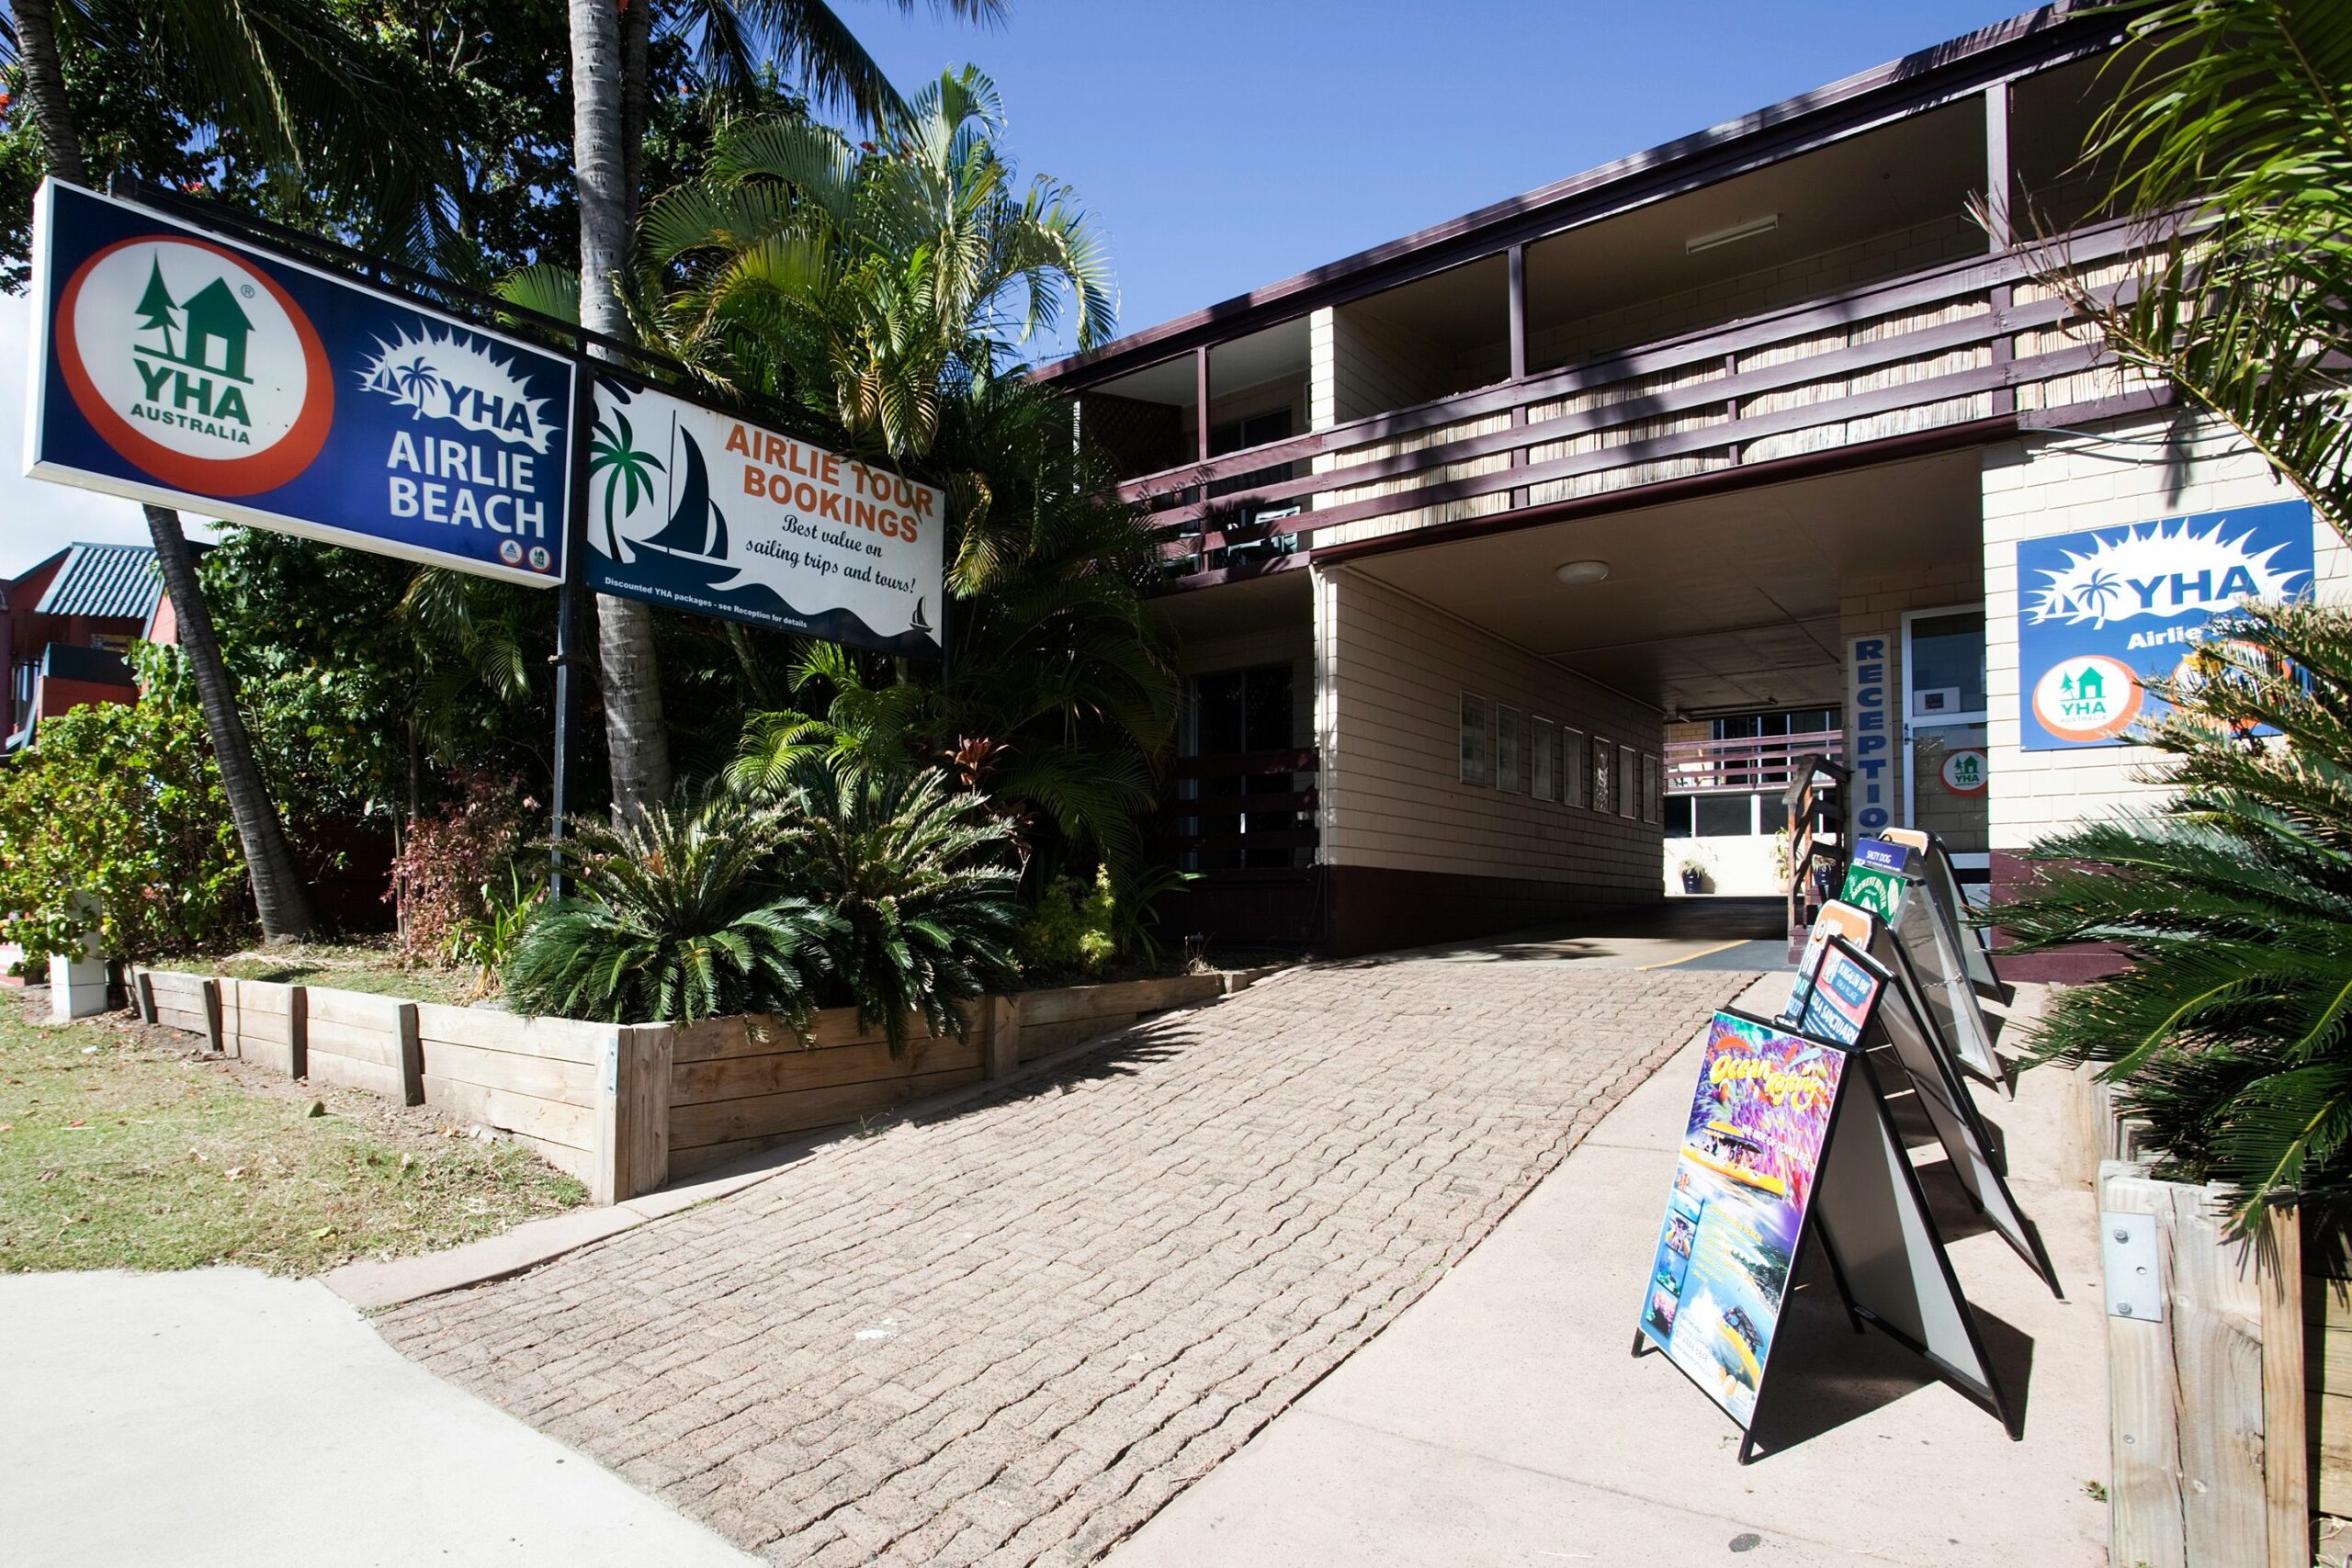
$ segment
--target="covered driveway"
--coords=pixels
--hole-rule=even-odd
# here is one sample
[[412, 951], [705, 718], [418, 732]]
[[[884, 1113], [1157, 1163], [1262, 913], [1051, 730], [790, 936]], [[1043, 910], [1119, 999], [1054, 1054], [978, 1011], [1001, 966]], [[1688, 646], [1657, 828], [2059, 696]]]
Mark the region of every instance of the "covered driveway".
[[1609, 1111], [1753, 976], [1685, 967], [1405, 960], [1295, 970], [1214, 1006], [1139, 1026], [1063, 1070], [951, 1115], [827, 1146], [755, 1188], [588, 1247], [523, 1277], [417, 1303], [379, 1320], [391, 1343], [777, 1562], [1015, 1563], [1090, 1562], [1200, 1478], [1435, 1284]]

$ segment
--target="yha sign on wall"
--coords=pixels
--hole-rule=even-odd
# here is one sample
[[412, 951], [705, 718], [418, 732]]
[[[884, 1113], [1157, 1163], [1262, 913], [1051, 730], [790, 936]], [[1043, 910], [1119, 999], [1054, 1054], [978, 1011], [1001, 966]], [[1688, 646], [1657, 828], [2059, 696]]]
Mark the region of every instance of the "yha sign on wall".
[[2163, 705], [2145, 689], [2148, 679], [2174, 676], [2199, 644], [2229, 636], [2234, 607], [2248, 599], [2278, 601], [2309, 594], [2314, 575], [2313, 515], [2308, 502], [2292, 501], [2026, 540], [2018, 545], [2021, 745], [2028, 751], [2122, 743], [2132, 727], [2161, 713]]
[[572, 373], [567, 359], [105, 197], [51, 181], [41, 186], [35, 206], [36, 343], [31, 363], [26, 472], [30, 476], [462, 570], [548, 587], [562, 581]]
[[597, 591], [914, 657], [938, 658], [944, 649], [936, 626], [944, 572], [942, 498], [936, 489], [719, 412], [599, 375], [590, 461], [588, 583]]

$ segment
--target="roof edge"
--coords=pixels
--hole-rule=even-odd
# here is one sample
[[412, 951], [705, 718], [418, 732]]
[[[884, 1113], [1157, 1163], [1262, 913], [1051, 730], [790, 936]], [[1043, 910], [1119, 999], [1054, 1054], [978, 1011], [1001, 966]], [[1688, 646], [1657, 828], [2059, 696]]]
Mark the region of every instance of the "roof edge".
[[1884, 88], [1924, 79], [2040, 36], [2069, 44], [2090, 24], [2109, 25], [2118, 0], [2054, 0], [2051, 3], [1724, 121], [1606, 164], [1120, 337], [1095, 349], [1051, 362], [1030, 372], [1030, 379], [1048, 384], [1109, 368], [1140, 368], [1209, 339], [1286, 319], [1310, 299], [1338, 291], [1423, 253], [1471, 242], [1484, 231], [1525, 225], [1547, 209], [1665, 171], [1776, 130], [1847, 107]]

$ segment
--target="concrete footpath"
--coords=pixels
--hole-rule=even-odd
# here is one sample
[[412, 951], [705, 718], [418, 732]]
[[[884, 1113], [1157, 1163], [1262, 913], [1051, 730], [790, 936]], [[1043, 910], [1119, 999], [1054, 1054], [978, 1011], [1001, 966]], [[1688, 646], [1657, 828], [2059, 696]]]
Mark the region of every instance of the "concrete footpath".
[[0, 1277], [0, 1556], [15, 1568], [171, 1562], [177, 1568], [331, 1568], [425, 1563], [565, 1564], [565, 1568], [737, 1568], [754, 1560], [570, 1450], [436, 1378], [391, 1350], [357, 1313], [317, 1282], [275, 1280], [244, 1269], [214, 1269], [165, 1275], [59, 1274]]
[[[2106, 1509], [2090, 1489], [2107, 1479], [2103, 1333], [2092, 1196], [2057, 1180], [2064, 1085], [2050, 1073], [2027, 1075], [2015, 1103], [1980, 1088], [1979, 1105], [2009, 1137], [2013, 1190], [2041, 1229], [2071, 1300], [2060, 1303], [1999, 1237], [1983, 1230], [1939, 1165], [1921, 1173], [1998, 1371], [2025, 1410], [2021, 1442], [1881, 1333], [1856, 1338], [1826, 1290], [1800, 1285], [1784, 1322], [1757, 1462], [1739, 1468], [1731, 1422], [1660, 1358], [1628, 1353], [1699, 1055], [1695, 1042], [1613, 1111], [1487, 1239], [1395, 1323], [1106, 1558], [1112, 1568], [1248, 1568], [1491, 1564], [1744, 1562], [2105, 1568]], [[1786, 997], [1787, 975], [1758, 981], [1745, 1005], [1768, 1010]]]

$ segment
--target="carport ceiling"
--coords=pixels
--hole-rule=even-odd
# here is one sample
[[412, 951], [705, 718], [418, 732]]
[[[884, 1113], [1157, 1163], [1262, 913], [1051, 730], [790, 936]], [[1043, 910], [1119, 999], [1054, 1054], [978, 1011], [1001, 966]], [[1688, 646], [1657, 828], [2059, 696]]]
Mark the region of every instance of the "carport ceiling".
[[[1670, 711], [1837, 704], [1843, 700], [1838, 630], [1841, 592], [1895, 590], [1939, 570], [1972, 586], [1954, 590], [1954, 600], [1977, 598], [1981, 570], [1981, 493], [1977, 454], [1965, 450], [1890, 465], [1360, 558], [1341, 568], [1388, 583], [1564, 666]], [[1609, 562], [1610, 577], [1599, 584], [1564, 586], [1555, 576], [1560, 564], [1588, 558]]]

